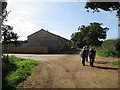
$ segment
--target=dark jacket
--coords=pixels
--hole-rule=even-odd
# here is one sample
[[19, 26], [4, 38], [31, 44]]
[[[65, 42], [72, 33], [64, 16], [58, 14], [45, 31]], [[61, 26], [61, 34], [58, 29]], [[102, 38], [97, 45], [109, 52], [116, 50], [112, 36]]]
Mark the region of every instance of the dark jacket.
[[89, 56], [94, 57], [95, 57], [96, 53], [96, 50], [92, 49], [90, 49], [89, 52]]

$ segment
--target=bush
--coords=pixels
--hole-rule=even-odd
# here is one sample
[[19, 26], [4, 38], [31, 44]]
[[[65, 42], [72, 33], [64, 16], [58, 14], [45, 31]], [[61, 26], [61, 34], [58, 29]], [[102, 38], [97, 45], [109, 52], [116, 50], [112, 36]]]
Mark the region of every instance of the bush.
[[38, 64], [36, 61], [28, 59], [24, 59], [13, 56], [4, 56], [3, 59], [3, 63], [2, 61], [3, 65], [2, 64], [3, 68], [3, 77], [2, 75], [3, 79], [2, 77], [3, 85], [3, 89], [9, 89], [7, 88], [11, 89], [9, 88], [15, 88], [17, 84], [21, 82], [26, 79], [26, 78], [32, 74], [32, 70], [34, 66]]
[[120, 61], [115, 61], [111, 63], [114, 65], [118, 65], [116, 66], [120, 67]]
[[97, 50], [97, 54], [101, 56], [108, 57], [120, 57], [120, 39], [116, 39], [114, 40], [107, 40], [103, 42], [102, 47], [99, 47]]

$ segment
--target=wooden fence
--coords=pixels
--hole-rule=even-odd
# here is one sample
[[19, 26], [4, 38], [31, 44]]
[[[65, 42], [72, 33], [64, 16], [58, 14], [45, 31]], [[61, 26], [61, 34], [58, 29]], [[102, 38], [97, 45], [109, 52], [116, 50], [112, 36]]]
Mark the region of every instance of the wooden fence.
[[46, 47], [31, 47], [25, 46], [27, 47], [3, 47], [3, 52], [14, 53], [48, 53], [48, 48]]

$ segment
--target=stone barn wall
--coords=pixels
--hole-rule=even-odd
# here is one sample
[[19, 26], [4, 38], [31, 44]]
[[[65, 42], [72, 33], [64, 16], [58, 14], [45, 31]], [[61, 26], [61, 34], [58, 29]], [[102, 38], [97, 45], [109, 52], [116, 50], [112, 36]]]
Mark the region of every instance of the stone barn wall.
[[59, 52], [64, 49], [66, 41], [67, 42], [69, 42], [69, 40], [68, 40], [57, 35], [56, 35], [44, 30], [41, 30], [33, 34], [28, 36], [28, 46], [33, 47], [37, 47], [42, 46], [47, 47], [49, 52]]

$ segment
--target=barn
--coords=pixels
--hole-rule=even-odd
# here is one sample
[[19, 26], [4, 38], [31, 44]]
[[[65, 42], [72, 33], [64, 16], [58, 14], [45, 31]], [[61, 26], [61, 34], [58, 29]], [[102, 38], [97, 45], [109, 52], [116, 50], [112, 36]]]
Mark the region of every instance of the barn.
[[28, 36], [28, 46], [31, 47], [47, 47], [48, 51], [49, 52], [54, 53], [58, 53], [63, 51], [64, 49], [65, 51], [66, 45], [67, 44], [71, 43], [70, 42], [70, 40], [64, 38], [58, 35], [52, 33], [46, 30], [42, 29]]

